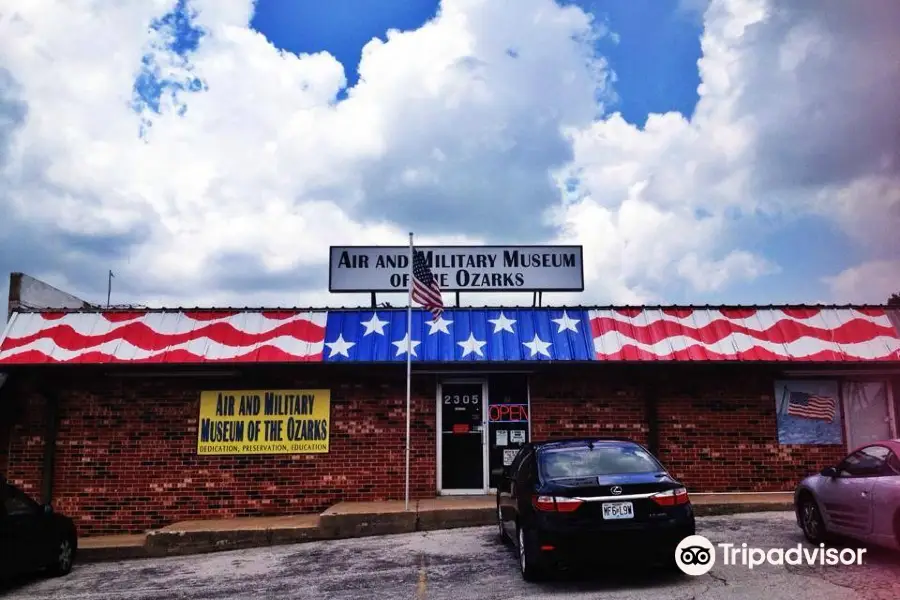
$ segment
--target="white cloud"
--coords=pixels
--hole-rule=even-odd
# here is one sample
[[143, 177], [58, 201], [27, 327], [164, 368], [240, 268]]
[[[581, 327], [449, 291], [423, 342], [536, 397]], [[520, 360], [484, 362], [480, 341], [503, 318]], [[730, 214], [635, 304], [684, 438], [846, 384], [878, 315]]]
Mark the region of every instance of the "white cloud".
[[825, 278], [831, 291], [835, 301], [845, 303], [885, 303], [892, 294], [900, 293], [900, 259], [896, 260], [885, 260], [868, 262], [846, 270], [833, 277]]
[[695, 253], [687, 254], [678, 261], [677, 272], [697, 290], [701, 292], [718, 291], [734, 280], [752, 280], [764, 275], [777, 272], [778, 268], [764, 260], [746, 251], [732, 251], [720, 260], [710, 260], [702, 258]]
[[[900, 4], [886, 1], [868, 3], [866, 12], [842, 2], [794, 2], [788, 5], [756, 0], [711, 2], [706, 13], [702, 46], [700, 100], [690, 120], [676, 114], [654, 115], [642, 130], [613, 115], [573, 134], [575, 161], [566, 175], [580, 182], [568, 209], [575, 219], [600, 208], [617, 223], [614, 247], [622, 257], [611, 269], [625, 274], [635, 264], [644, 283], [679, 275], [699, 293], [719, 290], [731, 282], [752, 281], [779, 268], [769, 260], [733, 245], [742, 220], [757, 214], [789, 217], [812, 213], [830, 218], [871, 255], [900, 256], [900, 164], [896, 163], [900, 109], [889, 101], [900, 83], [900, 65], [886, 56], [900, 55], [900, 41], [886, 23], [900, 23]], [[635, 187], [640, 188], [640, 205], [635, 204]], [[628, 221], [640, 206], [639, 218]]]
[[[165, 49], [166, 33], [149, 34], [148, 24], [174, 6], [174, 0], [132, 3], [36, 0], [0, 17], [0, 62], [10, 74], [0, 78], [0, 120], [0, 242], [7, 250], [0, 266], [23, 270], [94, 299], [105, 293], [106, 268], [116, 271], [120, 294], [134, 301], [173, 304], [339, 304], [368, 299], [325, 294], [328, 244], [404, 244], [411, 228], [423, 243], [577, 242], [585, 245], [587, 292], [552, 296], [552, 302], [665, 302], [672, 290], [686, 285], [699, 299], [778, 270], [777, 257], [759, 255], [735, 242], [743, 222], [757, 215], [821, 214], [833, 219], [876, 260], [897, 250], [900, 210], [896, 131], [900, 67], [886, 57], [900, 55], [895, 29], [899, 5], [891, 0], [870, 0], [864, 9], [842, 0], [777, 3], [760, 0], [722, 0], [685, 5], [705, 8], [700, 100], [694, 115], [652, 115], [642, 129], [602, 110], [612, 77], [591, 41], [605, 31], [576, 6], [561, 8], [550, 0], [447, 0], [436, 18], [415, 31], [392, 32], [364, 47], [358, 84], [338, 103], [346, 79], [343, 67], [328, 53], [298, 56], [279, 51], [249, 27], [251, 0], [192, 1], [205, 36], [187, 61]], [[148, 52], [158, 73], [186, 84], [199, 77], [204, 90], [162, 95], [160, 114], [133, 111], [132, 85]], [[530, 296], [471, 296], [464, 302], [530, 302]], [[138, 137], [142, 117], [151, 123], [144, 140]]]

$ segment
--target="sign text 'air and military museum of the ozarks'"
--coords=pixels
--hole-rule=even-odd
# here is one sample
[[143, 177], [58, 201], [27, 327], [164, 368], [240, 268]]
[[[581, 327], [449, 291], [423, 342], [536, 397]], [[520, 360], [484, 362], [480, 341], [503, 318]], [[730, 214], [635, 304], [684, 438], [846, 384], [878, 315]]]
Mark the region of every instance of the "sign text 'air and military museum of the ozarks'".
[[[422, 252], [443, 291], [584, 291], [582, 246], [443, 246], [439, 247], [415, 247]], [[409, 248], [402, 246], [332, 246], [330, 252], [329, 291], [334, 292], [395, 292], [407, 290], [409, 283]]]
[[330, 390], [264, 390], [201, 391], [198, 425], [197, 451], [199, 455], [244, 454], [278, 454], [327, 453], [329, 448]]

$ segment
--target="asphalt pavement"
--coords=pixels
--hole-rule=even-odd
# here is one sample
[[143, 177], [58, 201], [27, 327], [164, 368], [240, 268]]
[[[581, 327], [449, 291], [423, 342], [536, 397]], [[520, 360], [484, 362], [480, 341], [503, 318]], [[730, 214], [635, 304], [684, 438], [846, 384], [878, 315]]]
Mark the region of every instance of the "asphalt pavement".
[[[900, 554], [868, 547], [862, 565], [758, 566], [723, 564], [719, 558], [711, 571], [698, 577], [647, 570], [599, 569], [536, 585], [522, 581], [513, 552], [499, 543], [494, 527], [481, 527], [390, 536], [319, 542], [190, 556], [79, 565], [66, 578], [29, 578], [3, 590], [10, 600], [28, 599], [107, 600], [283, 598], [353, 600], [366, 598], [415, 599], [582, 599], [687, 600], [738, 599], [761, 600], [895, 600], [900, 597]], [[705, 518], [698, 522], [698, 532], [716, 544], [729, 543], [764, 549], [791, 549], [804, 542], [791, 513], [759, 513]]]

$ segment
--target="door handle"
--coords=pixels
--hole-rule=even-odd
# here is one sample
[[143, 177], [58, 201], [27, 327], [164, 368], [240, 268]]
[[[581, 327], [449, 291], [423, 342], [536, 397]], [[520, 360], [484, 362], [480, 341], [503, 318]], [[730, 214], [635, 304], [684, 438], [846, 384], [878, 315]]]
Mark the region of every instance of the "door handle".
[[868, 492], [864, 491], [862, 491], [861, 494], [862, 497], [864, 498], [868, 496]]

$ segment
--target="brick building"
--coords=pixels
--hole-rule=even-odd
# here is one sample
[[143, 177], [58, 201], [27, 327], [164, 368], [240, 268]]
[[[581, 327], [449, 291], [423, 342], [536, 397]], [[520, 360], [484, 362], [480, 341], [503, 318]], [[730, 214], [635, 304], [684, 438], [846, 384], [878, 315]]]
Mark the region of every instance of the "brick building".
[[[411, 491], [414, 498], [490, 492], [494, 469], [507, 463], [525, 440], [589, 434], [628, 436], [648, 445], [692, 492], [789, 491], [800, 478], [840, 459], [849, 448], [873, 439], [896, 437], [900, 376], [900, 329], [896, 312], [887, 307], [815, 307], [451, 308], [435, 323], [425, 311], [415, 310], [410, 344], [404, 309], [153, 310], [45, 309], [13, 312], [0, 342], [0, 442], [0, 473], [76, 519], [82, 535], [140, 531], [187, 519], [317, 512], [340, 500], [403, 499], [405, 483], [406, 351], [412, 348]], [[268, 425], [255, 441], [247, 419], [239, 415], [242, 408], [285, 425], [269, 447], [255, 446], [276, 430]], [[235, 397], [238, 415], [227, 410], [229, 394]]]

